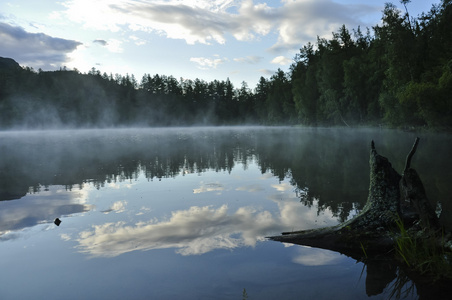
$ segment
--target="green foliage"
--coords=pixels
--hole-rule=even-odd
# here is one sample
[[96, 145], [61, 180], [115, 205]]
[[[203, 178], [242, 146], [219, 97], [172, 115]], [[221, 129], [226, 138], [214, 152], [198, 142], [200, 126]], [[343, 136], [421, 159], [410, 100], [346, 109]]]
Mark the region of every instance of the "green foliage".
[[331, 40], [318, 39], [316, 46], [309, 44], [301, 49], [292, 68], [292, 93], [300, 121], [306, 124], [316, 124], [320, 123], [333, 125], [354, 124], [362, 124], [382, 122], [395, 126], [426, 126], [448, 128], [452, 125], [450, 119], [452, 101], [450, 97], [452, 84], [450, 67], [452, 56], [452, 1], [444, 1], [438, 6], [433, 6], [431, 11], [416, 18], [410, 17], [407, 6], [411, 1], [401, 1], [406, 11], [405, 15], [393, 4], [387, 3], [383, 12], [382, 24], [374, 27], [372, 37], [369, 28], [365, 36], [358, 27], [354, 32], [354, 39], [344, 25], [336, 32]]

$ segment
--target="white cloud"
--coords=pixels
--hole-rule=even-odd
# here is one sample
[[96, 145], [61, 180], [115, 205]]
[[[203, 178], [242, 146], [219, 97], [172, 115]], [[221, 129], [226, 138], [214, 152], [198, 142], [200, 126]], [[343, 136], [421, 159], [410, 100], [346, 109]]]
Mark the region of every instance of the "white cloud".
[[190, 58], [190, 61], [196, 63], [198, 66], [198, 68], [205, 70], [218, 68], [217, 67], [217, 66], [226, 62], [228, 60], [225, 58], [213, 58], [197, 57], [194, 57]]
[[106, 47], [110, 52], [115, 53], [121, 53], [123, 52], [122, 43], [120, 40], [114, 39], [109, 39], [107, 44]]
[[[255, 3], [251, 0], [235, 1], [231, 0], [201, 1], [174, 0], [158, 1], [102, 0], [93, 2], [89, 0], [71, 0], [64, 3], [66, 10], [59, 13], [66, 16], [71, 20], [82, 24], [86, 27], [116, 32], [127, 28], [134, 31], [155, 32], [173, 39], [183, 39], [189, 44], [199, 43], [208, 44], [214, 42], [225, 45], [227, 36], [231, 35], [241, 41], [256, 39], [275, 31], [278, 35], [277, 41], [271, 49], [277, 51], [297, 49], [309, 41], [315, 41], [317, 36], [329, 36], [343, 24], [355, 28], [366, 16], [380, 11], [382, 7], [371, 5], [356, 5], [338, 3], [331, 0], [288, 0], [282, 1], [276, 6], [269, 6], [265, 3]], [[374, 24], [361, 24], [367, 26]]]
[[330, 0], [286, 0], [283, 7], [280, 10], [280, 18], [277, 26], [279, 34], [277, 43], [271, 48], [275, 52], [286, 50], [298, 49], [304, 44], [310, 41], [314, 42], [317, 36], [324, 37], [330, 37], [332, 32], [335, 32], [344, 24], [351, 29], [356, 27], [360, 24], [370, 26], [375, 24], [367, 24], [360, 22], [360, 18], [364, 18], [365, 16], [381, 10], [381, 7], [377, 6], [363, 4], [359, 5], [342, 4]]
[[95, 1], [85, 0], [70, 0], [62, 2], [62, 4], [66, 9], [62, 12], [53, 12], [52, 15], [57, 18], [68, 19], [71, 21], [83, 24], [84, 28], [100, 30], [108, 30], [114, 32], [118, 32], [122, 26], [127, 23], [127, 19], [117, 17], [122, 17], [117, 12], [110, 7], [110, 5], [115, 5], [120, 4], [125, 1], [119, 0], [99, 0]]
[[287, 58], [284, 56], [278, 56], [274, 58], [271, 62], [272, 64], [287, 65], [291, 64], [292, 62], [292, 60], [288, 58]]
[[135, 45], [140, 46], [145, 45], [146, 43], [146, 41], [134, 35], [132, 35], [128, 37], [133, 41], [134, 41]]
[[[102, 46], [108, 49], [110, 52], [115, 53], [122, 53], [123, 51], [122, 45], [123, 43], [122, 41], [115, 39], [109, 39], [108, 41], [101, 39], [97, 39], [92, 42], [95, 44], [97, 44]], [[115, 187], [115, 183], [113, 183], [109, 185], [113, 188], [119, 188], [120, 187], [116, 185], [116, 187]]]

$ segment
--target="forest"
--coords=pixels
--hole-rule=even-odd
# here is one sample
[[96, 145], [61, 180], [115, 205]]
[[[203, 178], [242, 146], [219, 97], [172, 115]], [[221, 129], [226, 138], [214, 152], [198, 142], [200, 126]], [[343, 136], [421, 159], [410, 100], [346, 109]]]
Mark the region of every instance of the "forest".
[[385, 4], [380, 24], [364, 30], [360, 28], [350, 30], [344, 25], [334, 32], [331, 39], [318, 38], [317, 42], [304, 45], [296, 55], [288, 71], [279, 70], [268, 79], [261, 76], [254, 90], [243, 81], [240, 87], [234, 87], [229, 79], [207, 82], [201, 79], [177, 79], [173, 76], [144, 74], [140, 80], [133, 75], [107, 74], [93, 68], [87, 73], [62, 68], [57, 71], [35, 70], [29, 67], [21, 67], [13, 58], [0, 58], [0, 128], [97, 127], [138, 126], [233, 125], [249, 124], [326, 126], [358, 126], [421, 127], [452, 130], [452, 16], [452, 0], [442, 0], [440, 4], [432, 6], [430, 11], [414, 17], [409, 14], [409, 0], [400, 0], [403, 10], [390, 3]]

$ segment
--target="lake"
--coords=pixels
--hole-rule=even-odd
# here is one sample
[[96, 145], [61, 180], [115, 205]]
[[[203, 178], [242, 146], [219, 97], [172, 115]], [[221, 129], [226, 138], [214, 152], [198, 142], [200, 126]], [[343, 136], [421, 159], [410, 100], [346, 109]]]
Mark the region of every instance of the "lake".
[[[335, 225], [356, 215], [366, 202], [369, 184], [369, 145], [373, 139], [378, 152], [389, 159], [397, 171], [402, 172], [406, 157], [417, 135], [422, 138], [412, 163], [423, 181], [429, 198], [446, 227], [452, 228], [452, 163], [450, 159], [452, 139], [448, 134], [416, 133], [382, 129], [346, 129], [281, 127], [200, 127], [186, 128], [21, 131], [0, 131], [0, 299], [369, 299], [386, 299], [397, 296], [401, 299], [416, 299], [429, 293], [428, 288], [417, 286], [410, 280], [398, 280], [395, 269], [389, 272], [385, 262], [367, 265], [336, 252], [270, 241], [265, 238], [282, 232]], [[53, 222], [57, 217], [63, 222], [58, 226]]]

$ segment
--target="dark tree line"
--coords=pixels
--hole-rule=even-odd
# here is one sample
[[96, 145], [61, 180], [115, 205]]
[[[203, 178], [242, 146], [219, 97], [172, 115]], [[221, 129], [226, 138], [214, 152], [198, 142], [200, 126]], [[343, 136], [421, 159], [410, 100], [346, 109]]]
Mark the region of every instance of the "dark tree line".
[[0, 124], [3, 128], [19, 126], [32, 127], [64, 126], [103, 127], [136, 125], [141, 126], [171, 126], [176, 125], [235, 124], [247, 122], [257, 123], [257, 116], [254, 112], [254, 97], [245, 82], [240, 89], [236, 89], [229, 80], [208, 82], [199, 79], [193, 80], [178, 80], [171, 76], [145, 74], [139, 83], [134, 76], [102, 73], [94, 68], [85, 75], [75, 70], [62, 69], [58, 71], [46, 72], [40, 70], [37, 72], [30, 68], [23, 69], [11, 59], [0, 59], [0, 111], [2, 116]]
[[405, 13], [399, 10], [393, 4], [387, 3], [383, 12], [382, 24], [374, 27], [372, 36], [369, 28], [365, 33], [359, 28], [352, 33], [343, 26], [328, 40], [319, 38], [316, 45], [308, 44], [301, 49], [291, 69], [293, 99], [296, 106], [300, 122], [308, 124], [353, 124], [384, 123], [397, 126], [407, 125], [441, 127], [451, 128], [452, 98], [452, 0], [443, 0], [441, 4], [433, 7], [427, 14], [423, 14], [417, 18], [412, 18], [408, 12], [407, 5], [410, 1], [400, 1], [405, 7]]
[[135, 125], [144, 126], [199, 125], [268, 124], [342, 125], [383, 124], [394, 126], [426, 126], [450, 129], [452, 125], [452, 18], [452, 0], [445, 0], [416, 18], [409, 15], [409, 0], [401, 0], [404, 11], [399, 10], [394, 4], [387, 3], [383, 12], [382, 23], [364, 32], [359, 28], [350, 31], [343, 25], [330, 39], [318, 38], [316, 44], [304, 44], [287, 73], [280, 69], [268, 79], [261, 77], [253, 91], [244, 82], [238, 89], [228, 80], [207, 82], [203, 80], [177, 79], [171, 76], [145, 74], [139, 83], [134, 76], [102, 73], [94, 68], [85, 75], [75, 70], [62, 70], [50, 72], [36, 71], [30, 68], [21, 68], [14, 60], [0, 58], [0, 126], [4, 128], [19, 126], [30, 127], [66, 126], [102, 127]]

